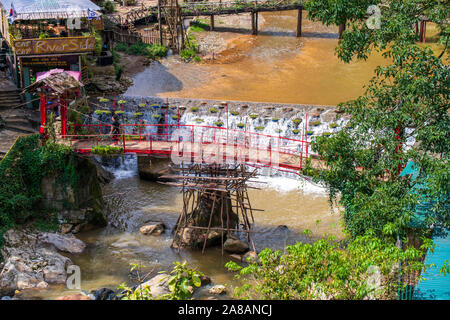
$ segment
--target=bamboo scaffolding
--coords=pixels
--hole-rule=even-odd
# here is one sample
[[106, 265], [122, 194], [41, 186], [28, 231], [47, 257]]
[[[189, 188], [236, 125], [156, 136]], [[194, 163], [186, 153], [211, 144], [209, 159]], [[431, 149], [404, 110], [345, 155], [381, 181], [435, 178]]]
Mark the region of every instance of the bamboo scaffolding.
[[[218, 165], [196, 164], [185, 167], [183, 163], [177, 170], [180, 174], [163, 176], [164, 179], [179, 180], [179, 182], [159, 182], [162, 184], [180, 187], [183, 194], [183, 205], [181, 213], [172, 231], [176, 231], [171, 246], [179, 249], [187, 244], [182, 241], [193, 241], [198, 244], [197, 239], [202, 238], [202, 253], [205, 252], [208, 240], [215, 241], [213, 236], [210, 240], [209, 236], [212, 231], [219, 231], [223, 256], [224, 252], [224, 240], [235, 232], [244, 232], [249, 245], [256, 250], [251, 234], [257, 232], [250, 229], [254, 223], [253, 211], [264, 211], [252, 208], [247, 190], [249, 188], [259, 189], [247, 185], [251, 178], [256, 176], [257, 168], [250, 172], [246, 170], [244, 165]], [[206, 222], [203, 218], [203, 223], [207, 222], [207, 226], [196, 225], [200, 220], [205, 208], [210, 211]], [[206, 232], [190, 234], [188, 240], [183, 239], [185, 229], [201, 230]], [[233, 213], [233, 221], [229, 215]]]

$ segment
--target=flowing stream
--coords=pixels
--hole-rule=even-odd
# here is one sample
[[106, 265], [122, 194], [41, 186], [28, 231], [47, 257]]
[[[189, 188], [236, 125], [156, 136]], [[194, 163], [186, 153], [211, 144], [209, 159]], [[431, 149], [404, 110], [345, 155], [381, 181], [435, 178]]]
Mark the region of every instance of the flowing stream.
[[[170, 270], [173, 262], [187, 260], [190, 266], [197, 268], [212, 278], [213, 283], [233, 286], [233, 274], [227, 272], [223, 265], [231, 259], [227, 253], [222, 257], [220, 247], [208, 249], [204, 255], [199, 251], [184, 250], [180, 252], [170, 248], [172, 237], [170, 231], [175, 224], [182, 207], [180, 189], [139, 179], [137, 172], [136, 156], [128, 156], [117, 158], [105, 167], [114, 172], [115, 179], [103, 189], [108, 208], [108, 227], [86, 232], [76, 235], [88, 245], [84, 253], [70, 256], [74, 264], [80, 266], [82, 275], [81, 289], [87, 292], [104, 287], [115, 288], [122, 282], [133, 284], [129, 277], [130, 263], [138, 263], [144, 266], [145, 271], [155, 273], [162, 270]], [[287, 174], [272, 172], [272, 177], [261, 175], [258, 180], [265, 185], [263, 190], [248, 190], [252, 207], [265, 210], [255, 213], [254, 239], [258, 250], [268, 247], [274, 249], [282, 249], [287, 245], [310, 240], [301, 233], [306, 229], [313, 231], [313, 237], [319, 237], [327, 234], [342, 238], [339, 212], [330, 208], [327, 194], [321, 186], [287, 176]], [[69, 290], [62, 286], [52, 286], [48, 289], [39, 291], [30, 290], [23, 297], [43, 298], [50, 299], [77, 292], [77, 290]], [[161, 236], [145, 236], [139, 233], [139, 228], [148, 220], [153, 221], [163, 221], [168, 228]]]

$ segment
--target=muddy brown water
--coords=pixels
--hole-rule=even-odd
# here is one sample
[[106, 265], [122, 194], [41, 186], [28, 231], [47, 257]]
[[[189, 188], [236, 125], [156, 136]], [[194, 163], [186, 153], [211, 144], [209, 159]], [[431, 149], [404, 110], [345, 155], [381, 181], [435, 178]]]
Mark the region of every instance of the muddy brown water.
[[327, 27], [319, 23], [307, 20], [304, 12], [303, 27], [303, 37], [295, 37], [296, 20], [297, 14], [294, 10], [277, 13], [263, 13], [264, 22], [257, 37], [246, 34], [242, 34], [229, 40], [228, 49], [221, 53], [216, 63], [194, 64], [181, 63], [174, 57], [168, 59], [162, 64], [155, 63], [141, 73], [135, 76], [135, 84], [128, 90], [127, 95], [143, 95], [156, 94], [160, 96], [185, 97], [192, 97], [208, 99], [248, 101], [334, 105], [357, 97], [363, 93], [363, 85], [368, 83], [376, 66], [384, 63], [381, 54], [374, 54], [366, 61], [359, 61], [348, 64], [339, 61], [335, 54], [337, 40], [337, 27]]

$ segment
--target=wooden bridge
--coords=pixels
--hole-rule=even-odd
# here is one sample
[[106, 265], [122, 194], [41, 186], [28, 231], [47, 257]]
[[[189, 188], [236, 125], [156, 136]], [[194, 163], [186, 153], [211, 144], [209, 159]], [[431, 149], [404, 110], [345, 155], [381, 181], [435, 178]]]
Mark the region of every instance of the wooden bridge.
[[[207, 1], [199, 2], [184, 2], [179, 5], [178, 13], [182, 19], [191, 17], [202, 16], [210, 16], [210, 31], [214, 30], [214, 20], [216, 15], [233, 15], [247, 13], [251, 13], [252, 29], [252, 35], [258, 34], [258, 16], [259, 12], [270, 12], [294, 10], [298, 10], [296, 34], [300, 38], [302, 31], [302, 11], [304, 8], [304, 0], [243, 0], [231, 1], [219, 1], [211, 2]], [[162, 4], [159, 0], [157, 6], [147, 7], [142, 7], [121, 15], [104, 15], [106, 26], [112, 29], [117, 26], [132, 31], [132, 35], [139, 36], [135, 31], [134, 25], [140, 23], [148, 24], [153, 21], [159, 23], [159, 29], [161, 30], [162, 19], [166, 22], [174, 17], [168, 17], [167, 13], [175, 11], [172, 6]], [[164, 43], [167, 38], [160, 32], [159, 38], [154, 36], [150, 39], [151, 43], [159, 42]]]

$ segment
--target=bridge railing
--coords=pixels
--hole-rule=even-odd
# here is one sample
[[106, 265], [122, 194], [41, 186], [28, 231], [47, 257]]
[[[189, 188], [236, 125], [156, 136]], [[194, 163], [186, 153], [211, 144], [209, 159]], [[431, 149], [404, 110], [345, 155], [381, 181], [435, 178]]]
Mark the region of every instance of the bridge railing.
[[[273, 153], [285, 158], [293, 158], [296, 163], [293, 167], [301, 169], [303, 159], [308, 157], [310, 143], [303, 134], [304, 139], [296, 139], [248, 131], [201, 125], [171, 124], [121, 124], [119, 133], [116, 137], [118, 146], [123, 148], [125, 153], [145, 153], [149, 154], [160, 153], [169, 154], [174, 150], [180, 152], [187, 146], [193, 150], [201, 150], [194, 147], [212, 145], [221, 147], [225, 155], [235, 152], [245, 152], [252, 159], [252, 153], [259, 154], [265, 154], [270, 160], [258, 162], [268, 165], [272, 164]], [[96, 145], [107, 145], [112, 143], [111, 124], [70, 124], [68, 128], [69, 134], [62, 137], [68, 139], [73, 147], [87, 153]]]

